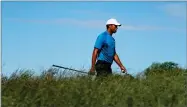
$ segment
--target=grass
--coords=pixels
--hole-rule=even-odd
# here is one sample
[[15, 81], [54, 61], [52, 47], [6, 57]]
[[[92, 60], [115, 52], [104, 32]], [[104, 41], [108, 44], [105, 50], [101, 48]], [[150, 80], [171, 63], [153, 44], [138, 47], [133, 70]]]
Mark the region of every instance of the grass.
[[80, 75], [72, 77], [63, 76], [70, 71], [62, 71], [54, 69], [50, 69], [45, 71], [39, 76], [34, 76], [34, 72], [28, 70], [24, 71], [18, 71], [14, 73], [11, 77], [7, 77], [2, 75], [2, 107], [186, 107], [186, 95], [185, 84], [186, 80], [185, 72], [177, 72], [179, 73], [168, 72], [160, 74], [150, 75], [145, 78], [138, 76], [134, 78], [129, 76], [112, 75], [108, 77], [102, 78], [97, 78], [93, 81], [89, 76], [82, 76]]

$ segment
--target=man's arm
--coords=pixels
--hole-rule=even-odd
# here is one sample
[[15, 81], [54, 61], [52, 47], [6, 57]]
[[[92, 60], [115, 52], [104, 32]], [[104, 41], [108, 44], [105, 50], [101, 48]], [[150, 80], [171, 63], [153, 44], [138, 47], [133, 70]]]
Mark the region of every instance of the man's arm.
[[98, 51], [101, 49], [104, 42], [104, 35], [99, 35], [96, 40], [95, 42], [94, 49], [92, 55], [92, 59], [91, 64], [92, 62], [91, 66], [92, 64], [90, 72], [94, 72], [95, 70], [95, 65], [98, 54]]
[[91, 64], [92, 62], [91, 67], [91, 68], [89, 72], [92, 74], [93, 73], [95, 73], [95, 65], [98, 54], [98, 50], [100, 49], [94, 48], [92, 55], [92, 59]]
[[95, 68], [96, 58], [97, 58], [98, 50], [97, 48], [94, 48], [92, 55], [92, 66], [90, 67]]
[[123, 66], [120, 60], [118, 55], [117, 54], [116, 52], [114, 56], [114, 61], [119, 65], [117, 66], [122, 67]]
[[125, 70], [126, 72], [126, 69], [121, 62], [118, 55], [116, 54], [118, 53], [115, 53], [114, 58], [114, 60], [118, 65], [121, 69], [121, 70]]

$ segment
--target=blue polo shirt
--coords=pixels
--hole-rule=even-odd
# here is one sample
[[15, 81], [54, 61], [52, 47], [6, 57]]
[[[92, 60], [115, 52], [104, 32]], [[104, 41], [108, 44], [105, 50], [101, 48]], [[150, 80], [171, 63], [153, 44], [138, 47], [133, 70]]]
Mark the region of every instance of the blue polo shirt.
[[109, 31], [104, 31], [106, 32], [101, 33], [97, 38], [95, 42], [94, 48], [100, 49], [99, 50], [99, 51], [98, 55], [97, 60], [102, 60], [110, 63], [114, 62], [113, 61], [116, 50], [115, 52], [115, 39], [107, 32]]

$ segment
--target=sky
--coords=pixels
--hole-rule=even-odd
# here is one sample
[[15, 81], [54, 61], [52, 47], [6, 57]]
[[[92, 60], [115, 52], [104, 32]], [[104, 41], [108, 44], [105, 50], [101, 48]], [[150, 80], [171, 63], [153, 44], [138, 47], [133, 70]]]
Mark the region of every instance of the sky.
[[[92, 53], [97, 36], [106, 30], [105, 25], [106, 21], [111, 18], [116, 18], [122, 25], [114, 36], [116, 43], [116, 49], [121, 61], [128, 71], [128, 73], [133, 75], [141, 72], [148, 67], [154, 62], [159, 62], [172, 61], [179, 64], [182, 67], [186, 67], [186, 15], [186, 2], [2, 2], [2, 70], [2, 74], [9, 76], [18, 69], [29, 69], [33, 70], [37, 73], [41, 73], [42, 70], [50, 68], [54, 64], [77, 69], [90, 69]], [[120, 72], [118, 65], [114, 62], [112, 66], [113, 72]]]

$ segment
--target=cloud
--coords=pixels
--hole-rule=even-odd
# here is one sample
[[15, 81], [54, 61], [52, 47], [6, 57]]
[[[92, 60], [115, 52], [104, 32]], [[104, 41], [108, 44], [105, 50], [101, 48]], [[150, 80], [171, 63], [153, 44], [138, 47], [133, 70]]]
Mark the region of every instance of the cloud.
[[135, 26], [129, 25], [125, 25], [121, 27], [121, 29], [126, 30], [140, 30], [138, 31], [145, 30], [157, 30], [158, 28], [151, 26], [137, 26], [133, 25]]
[[92, 16], [90, 15], [94, 16], [97, 16], [104, 17], [108, 15], [110, 15], [110, 13], [104, 12], [100, 10], [73, 10], [69, 11], [73, 14], [82, 15], [87, 15]]
[[87, 20], [73, 19], [67, 19], [61, 18], [63, 19], [58, 19], [54, 21], [60, 24], [69, 24], [82, 26], [87, 27], [99, 27], [105, 24], [105, 21], [101, 20]]
[[[50, 24], [64, 25], [71, 25], [84, 27], [89, 28], [101, 28], [101, 29], [105, 27], [105, 25], [106, 21], [104, 20], [99, 20], [89, 19], [85, 20], [69, 18], [52, 19], [48, 20], [40, 19], [20, 19], [15, 18], [11, 19], [8, 20], [12, 21], [28, 23]], [[156, 26], [140, 25], [128, 25], [122, 24], [122, 26], [118, 29], [125, 30], [142, 31], [160, 30], [165, 30], [180, 31], [185, 29], [183, 29], [177, 28]]]
[[78, 19], [68, 18], [52, 19], [27, 19], [15, 18], [11, 18], [7, 20], [17, 22], [32, 23], [47, 24], [53, 24], [68, 25], [75, 25], [89, 27], [97, 27], [101, 26], [105, 24], [105, 21], [101, 20], [84, 20]]
[[187, 7], [186, 9], [186, 3], [172, 3], [162, 6], [161, 7], [162, 11], [163, 10], [168, 14], [172, 16], [183, 18], [187, 18], [186, 17], [187, 12], [186, 14], [187, 10], [186, 12]]
[[45, 20], [41, 19], [43, 20], [37, 19], [31, 19], [17, 18], [9, 18], [6, 20], [11, 21], [17, 22], [30, 23], [34, 23], [47, 24], [51, 23], [50, 20]]
[[139, 26], [135, 25], [131, 26], [133, 25], [125, 25], [121, 27], [122, 30], [126, 30], [141, 31], [162, 31], [166, 30], [169, 31], [167, 30], [172, 31], [176, 31], [180, 32], [181, 31], [185, 31], [185, 29], [172, 27], [168, 27], [164, 26], [166, 27], [162, 26], [153, 26], [143, 25]]

